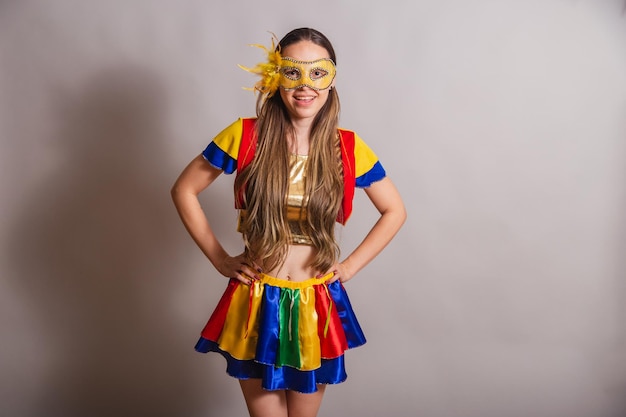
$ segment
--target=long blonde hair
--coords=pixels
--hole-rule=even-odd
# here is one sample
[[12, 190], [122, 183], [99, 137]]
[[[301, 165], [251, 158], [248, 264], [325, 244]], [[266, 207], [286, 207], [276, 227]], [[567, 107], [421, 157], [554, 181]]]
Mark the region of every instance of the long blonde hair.
[[[287, 199], [290, 168], [289, 164], [290, 156], [287, 137], [295, 137], [295, 131], [279, 93], [268, 98], [260, 94], [257, 100], [257, 119], [255, 131], [257, 144], [254, 160], [236, 177], [235, 192], [244, 188], [244, 204], [248, 213], [243, 220], [242, 227], [246, 251], [249, 257], [260, 262], [267, 271], [273, 269], [284, 262], [290, 240], [290, 230], [286, 221]], [[305, 174], [306, 178], [304, 200], [308, 214], [304, 225], [317, 251], [310, 265], [320, 271], [325, 271], [335, 263], [339, 254], [339, 247], [335, 239], [335, 221], [340, 210], [343, 196], [343, 174], [338, 129], [340, 106], [337, 90], [332, 87], [326, 102], [315, 117], [311, 127], [309, 153]], [[279, 49], [306, 39], [325, 48], [335, 63], [336, 57], [331, 44], [323, 34], [311, 28], [301, 28], [289, 32], [279, 43]]]

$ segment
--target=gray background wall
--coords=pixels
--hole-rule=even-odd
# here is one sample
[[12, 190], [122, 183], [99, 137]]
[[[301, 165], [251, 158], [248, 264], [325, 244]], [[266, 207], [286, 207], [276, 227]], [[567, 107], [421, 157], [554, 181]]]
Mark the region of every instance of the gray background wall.
[[[337, 49], [343, 126], [354, 129], [375, 149], [406, 200], [410, 219], [387, 250], [347, 286], [370, 343], [347, 354], [349, 382], [328, 389], [321, 416], [528, 417], [619, 417], [626, 413], [625, 244], [626, 18], [621, 1], [563, 0], [395, 0], [367, 3], [351, 0], [292, 3], [280, 1], [124, 1], [34, 0], [0, 2], [0, 262], [0, 416], [233, 416], [246, 414], [236, 381], [225, 376], [222, 358], [194, 353], [193, 344], [225, 285], [185, 234], [167, 192], [180, 171], [220, 129], [240, 115], [254, 115], [254, 95], [240, 88], [256, 81], [235, 64], [254, 65], [263, 55], [249, 43], [269, 44], [269, 30], [280, 36], [296, 26], [312, 26], [328, 34]], [[224, 177], [201, 198], [227, 248], [240, 249], [231, 197], [232, 177]], [[354, 216], [341, 234], [342, 249], [351, 250], [375, 220], [376, 213], [359, 192]]]

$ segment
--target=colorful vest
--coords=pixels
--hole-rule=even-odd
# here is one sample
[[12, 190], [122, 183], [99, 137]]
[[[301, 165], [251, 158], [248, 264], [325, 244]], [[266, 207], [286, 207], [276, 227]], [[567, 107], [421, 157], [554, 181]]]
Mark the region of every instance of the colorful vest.
[[[342, 129], [338, 129], [340, 134], [340, 142], [343, 167], [344, 187], [344, 193], [341, 209], [337, 217], [337, 221], [344, 226], [350, 216], [352, 211], [356, 180], [355, 173], [355, 156], [354, 152], [355, 144], [355, 136], [354, 132]], [[256, 119], [252, 118], [242, 119], [243, 125], [243, 131], [237, 161], [237, 175], [252, 162], [256, 148], [255, 127]], [[237, 209], [243, 209], [243, 190], [239, 190], [236, 200], [235, 205]]]

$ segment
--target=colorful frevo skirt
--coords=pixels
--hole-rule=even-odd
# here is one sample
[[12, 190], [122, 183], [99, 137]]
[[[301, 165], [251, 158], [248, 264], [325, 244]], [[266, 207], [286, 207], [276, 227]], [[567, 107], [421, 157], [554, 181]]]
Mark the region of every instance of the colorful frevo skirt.
[[343, 382], [346, 378], [344, 351], [365, 344], [365, 337], [353, 311], [345, 288], [338, 280], [329, 284], [325, 283], [333, 274], [296, 283], [261, 274], [261, 278], [249, 286], [231, 278], [222, 297], [204, 329], [195, 348], [198, 352], [220, 352], [227, 360], [227, 374], [239, 379], [260, 378], [264, 389], [271, 390], [292, 390], [304, 393], [311, 393], [317, 390], [317, 384], [334, 384]]

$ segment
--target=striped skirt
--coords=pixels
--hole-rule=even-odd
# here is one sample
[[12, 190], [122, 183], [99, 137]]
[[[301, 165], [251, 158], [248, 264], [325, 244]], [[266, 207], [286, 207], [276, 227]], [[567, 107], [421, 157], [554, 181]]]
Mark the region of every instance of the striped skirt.
[[344, 287], [338, 280], [328, 285], [325, 281], [333, 275], [294, 282], [263, 275], [249, 287], [236, 279], [231, 279], [221, 299], [202, 332], [195, 349], [203, 353], [212, 351], [221, 353], [227, 359], [227, 374], [239, 379], [260, 378], [264, 389], [271, 390], [287, 389], [305, 393], [315, 392], [318, 384], [336, 384], [344, 381], [347, 377], [344, 362], [344, 351], [362, 345], [366, 340], [354, 313]]

